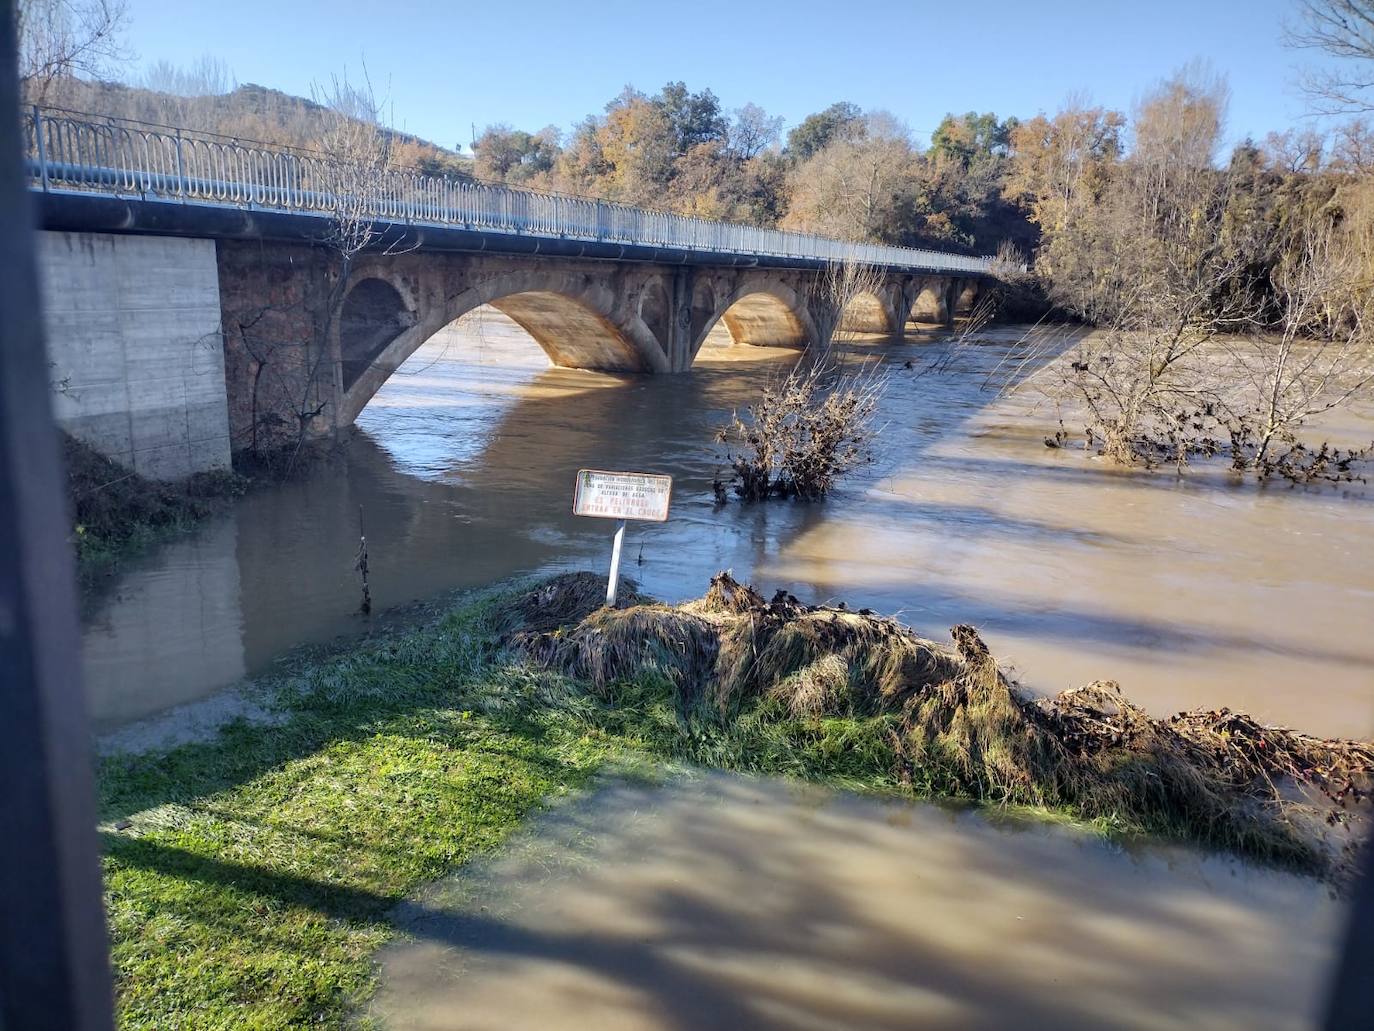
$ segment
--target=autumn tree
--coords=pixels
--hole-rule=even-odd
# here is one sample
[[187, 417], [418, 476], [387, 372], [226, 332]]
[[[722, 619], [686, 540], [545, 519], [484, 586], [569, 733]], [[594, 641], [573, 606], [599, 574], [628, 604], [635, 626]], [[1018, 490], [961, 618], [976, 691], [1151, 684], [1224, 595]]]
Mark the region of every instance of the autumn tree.
[[1031, 219], [1048, 235], [1072, 226], [1077, 216], [1089, 208], [1100, 194], [1121, 151], [1121, 135], [1126, 121], [1122, 113], [1090, 105], [1083, 98], [1071, 98], [1053, 118], [1040, 115], [1017, 124], [1010, 132], [1011, 162], [1005, 192], [1009, 197], [1027, 206]]
[[474, 144], [475, 172], [478, 178], [522, 184], [528, 183], [551, 172], [561, 152], [560, 134], [556, 127], [549, 126], [533, 134], [502, 124], [488, 126]]
[[901, 242], [904, 228], [910, 227], [915, 200], [915, 152], [909, 139], [899, 134], [877, 136], [865, 133], [862, 137], [836, 140], [814, 153], [794, 170], [791, 182], [791, 202], [782, 227], [848, 239], [878, 242]]
[[964, 168], [1006, 156], [1010, 148], [1011, 134], [1018, 124], [1016, 117], [1000, 121], [994, 113], [969, 112], [961, 116], [947, 114], [931, 135], [930, 155], [935, 159], [952, 162]]

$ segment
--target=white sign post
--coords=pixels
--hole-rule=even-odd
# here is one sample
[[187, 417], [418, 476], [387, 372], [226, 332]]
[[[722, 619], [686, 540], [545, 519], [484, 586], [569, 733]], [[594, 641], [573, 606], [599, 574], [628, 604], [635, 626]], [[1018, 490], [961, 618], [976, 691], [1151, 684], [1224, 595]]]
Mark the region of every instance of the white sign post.
[[614, 537], [607, 592], [606, 606], [614, 607], [617, 594], [620, 558], [627, 519], [662, 522], [667, 520], [671, 498], [672, 476], [630, 472], [616, 472], [584, 469], [578, 471], [575, 489], [573, 511], [575, 515], [618, 520]]

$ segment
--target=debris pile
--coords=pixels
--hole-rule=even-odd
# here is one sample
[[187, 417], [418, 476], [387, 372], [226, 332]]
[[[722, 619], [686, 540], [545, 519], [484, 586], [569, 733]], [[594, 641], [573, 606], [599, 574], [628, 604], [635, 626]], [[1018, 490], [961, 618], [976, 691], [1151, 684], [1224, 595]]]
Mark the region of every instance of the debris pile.
[[725, 723], [768, 705], [779, 719], [890, 717], [890, 760], [898, 780], [926, 793], [995, 802], [1067, 808], [1079, 816], [1178, 837], [1318, 870], [1339, 872], [1351, 858], [1353, 834], [1327, 835], [1322, 826], [1347, 828], [1354, 807], [1369, 800], [1374, 777], [1374, 743], [1323, 739], [1261, 724], [1230, 710], [1186, 712], [1160, 720], [1129, 701], [1114, 682], [1098, 682], [1049, 698], [1033, 696], [1006, 676], [973, 626], [955, 626], [950, 647], [923, 639], [904, 625], [866, 610], [804, 605], [782, 590], [769, 600], [724, 572], [713, 578], [705, 597], [674, 607], [631, 593], [623, 608], [604, 609], [604, 580], [586, 573], [556, 577], [511, 602], [505, 644], [542, 666], [560, 671], [608, 700], [619, 683], [649, 681], [665, 685], [682, 713]]

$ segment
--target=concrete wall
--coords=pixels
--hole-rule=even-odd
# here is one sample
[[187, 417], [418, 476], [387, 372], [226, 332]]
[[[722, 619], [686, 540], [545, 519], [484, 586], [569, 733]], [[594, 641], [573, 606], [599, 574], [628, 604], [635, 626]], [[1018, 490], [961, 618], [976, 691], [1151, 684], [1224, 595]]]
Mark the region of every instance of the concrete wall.
[[173, 479], [231, 464], [215, 242], [209, 240], [64, 232], [39, 233], [39, 256], [55, 413], [61, 425], [108, 456], [151, 478]]

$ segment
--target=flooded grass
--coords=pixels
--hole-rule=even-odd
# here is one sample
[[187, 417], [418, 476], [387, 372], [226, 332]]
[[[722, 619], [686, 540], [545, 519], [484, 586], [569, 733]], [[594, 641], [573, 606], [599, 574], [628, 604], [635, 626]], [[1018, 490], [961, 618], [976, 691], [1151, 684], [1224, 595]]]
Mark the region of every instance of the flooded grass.
[[[124, 1027], [340, 1026], [374, 990], [372, 955], [394, 933], [387, 913], [417, 888], [495, 846], [546, 799], [579, 789], [608, 766], [683, 760], [726, 769], [784, 775], [877, 792], [985, 797], [921, 773], [922, 756], [901, 743], [912, 686], [959, 671], [954, 653], [906, 640], [861, 674], [871, 691], [905, 700], [896, 708], [854, 695], [844, 707], [836, 701], [856, 684], [810, 646], [774, 633], [772, 658], [743, 660], [744, 639], [718, 644], [702, 628], [731, 613], [737, 624], [763, 600], [720, 582], [707, 602], [680, 611], [653, 605], [616, 613], [594, 612], [599, 578], [584, 577], [470, 603], [428, 625], [401, 631], [313, 661], [303, 659], [271, 684], [272, 725], [233, 724], [212, 740], [166, 751], [107, 757], [100, 772], [106, 884], [121, 1023]], [[1102, 832], [1136, 830], [1143, 822], [1077, 808], [1048, 795], [1043, 813], [1058, 818], [1092, 816]], [[588, 627], [614, 628], [628, 617], [622, 648], [594, 649], [565, 629], [586, 618]], [[700, 674], [719, 660], [740, 679], [727, 690]], [[516, 656], [502, 639], [526, 649], [543, 641], [545, 662]], [[579, 675], [574, 677], [548, 666], [553, 655]], [[1000, 760], [987, 742], [989, 769]], [[776, 689], [763, 688], [764, 668]]]

